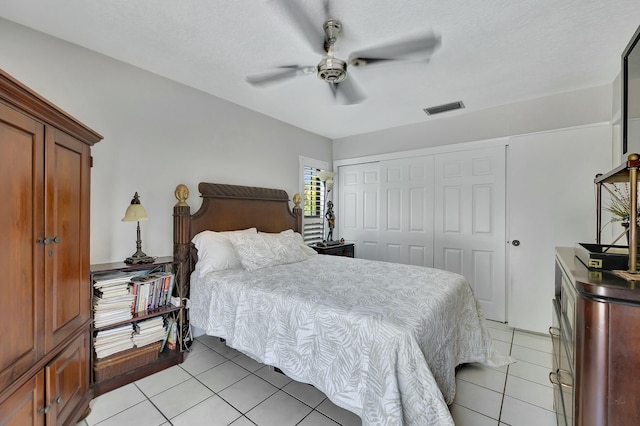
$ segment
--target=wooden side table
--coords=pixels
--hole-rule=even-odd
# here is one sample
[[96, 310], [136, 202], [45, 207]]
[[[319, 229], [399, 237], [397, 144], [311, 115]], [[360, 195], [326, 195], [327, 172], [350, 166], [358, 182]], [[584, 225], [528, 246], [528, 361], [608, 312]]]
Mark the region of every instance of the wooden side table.
[[345, 243], [344, 244], [340, 244], [322, 247], [315, 245], [311, 246], [317, 253], [325, 255], [342, 256], [354, 258], [354, 243]]

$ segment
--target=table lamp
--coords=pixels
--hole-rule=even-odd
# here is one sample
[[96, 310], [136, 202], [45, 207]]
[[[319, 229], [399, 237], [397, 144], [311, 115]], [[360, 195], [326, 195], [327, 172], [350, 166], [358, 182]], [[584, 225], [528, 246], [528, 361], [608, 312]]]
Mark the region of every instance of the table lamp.
[[149, 220], [146, 211], [140, 202], [137, 191], [126, 211], [125, 215], [122, 219], [123, 222], [133, 221], [137, 221], [137, 229], [136, 252], [131, 256], [125, 259], [125, 263], [129, 264], [154, 263], [155, 258], [151, 256], [147, 256], [141, 249], [142, 245], [140, 233], [140, 227], [139, 222]]

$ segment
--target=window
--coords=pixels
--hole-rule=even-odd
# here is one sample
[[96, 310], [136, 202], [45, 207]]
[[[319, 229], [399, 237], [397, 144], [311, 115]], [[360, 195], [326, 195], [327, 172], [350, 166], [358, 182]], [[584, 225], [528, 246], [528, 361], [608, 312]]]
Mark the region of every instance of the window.
[[312, 244], [320, 242], [324, 239], [323, 231], [325, 206], [325, 198], [324, 187], [318, 176], [318, 172], [328, 169], [328, 163], [308, 158], [300, 157], [300, 164], [302, 177], [303, 195], [303, 238], [306, 244]]

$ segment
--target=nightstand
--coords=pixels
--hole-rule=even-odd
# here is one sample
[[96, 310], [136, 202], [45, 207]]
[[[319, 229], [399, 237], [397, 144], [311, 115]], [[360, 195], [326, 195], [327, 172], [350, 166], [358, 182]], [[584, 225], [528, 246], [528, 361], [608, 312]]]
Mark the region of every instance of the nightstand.
[[345, 243], [343, 244], [338, 244], [324, 247], [320, 247], [316, 245], [311, 246], [317, 253], [325, 255], [342, 256], [354, 258], [354, 243]]

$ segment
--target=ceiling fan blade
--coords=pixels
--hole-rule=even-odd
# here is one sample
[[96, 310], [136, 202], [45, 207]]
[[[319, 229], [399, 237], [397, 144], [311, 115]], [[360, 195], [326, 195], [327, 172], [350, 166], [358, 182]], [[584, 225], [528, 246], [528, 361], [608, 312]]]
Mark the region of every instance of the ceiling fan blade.
[[[282, 0], [280, 3], [293, 22], [303, 34], [313, 51], [322, 55], [326, 53], [324, 49], [324, 42], [325, 36], [322, 27], [323, 20], [317, 22], [310, 17], [308, 13], [303, 10], [300, 6], [301, 2], [293, 0]], [[328, 2], [325, 2], [325, 10], [328, 10]]]
[[415, 58], [425, 58], [431, 55], [441, 45], [441, 37], [432, 32], [417, 37], [406, 39], [396, 41], [379, 46], [351, 53], [349, 60], [349, 64], [356, 66], [361, 66], [366, 64], [391, 60], [406, 59], [413, 54]]
[[352, 77], [349, 77], [339, 83], [330, 84], [335, 98], [339, 100], [342, 104], [346, 105], [350, 105], [357, 104], [363, 102], [366, 97]]
[[249, 76], [245, 79], [248, 83], [254, 86], [265, 86], [301, 75], [310, 73], [309, 70], [313, 73], [314, 67], [294, 65], [288, 65], [284, 66], [281, 66], [276, 70]]

